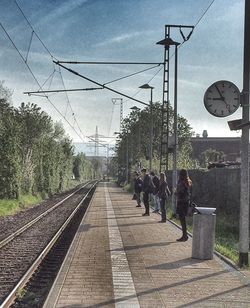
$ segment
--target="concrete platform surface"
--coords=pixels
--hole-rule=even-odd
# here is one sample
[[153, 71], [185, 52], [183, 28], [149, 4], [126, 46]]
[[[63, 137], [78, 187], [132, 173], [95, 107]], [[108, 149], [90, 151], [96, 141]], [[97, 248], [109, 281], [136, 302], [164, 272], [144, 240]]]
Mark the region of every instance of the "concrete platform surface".
[[230, 267], [216, 257], [212, 260], [200, 260], [191, 258], [192, 248], [192, 241], [191, 237], [187, 242], [176, 242], [177, 238], [181, 236], [181, 231], [171, 223], [157, 223], [160, 219], [159, 215], [153, 213], [149, 216], [142, 216], [143, 208], [137, 208], [135, 202], [130, 194], [110, 183], [100, 183], [95, 192], [89, 208], [84, 218], [58, 276], [43, 308], [118, 307], [149, 307], [250, 307], [250, 278]]

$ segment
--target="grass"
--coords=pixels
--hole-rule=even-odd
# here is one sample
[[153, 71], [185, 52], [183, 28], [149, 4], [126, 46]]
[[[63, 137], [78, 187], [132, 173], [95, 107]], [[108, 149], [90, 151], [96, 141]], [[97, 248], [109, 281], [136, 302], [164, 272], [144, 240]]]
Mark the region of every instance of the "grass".
[[217, 251], [222, 255], [226, 257], [231, 260], [234, 264], [238, 264], [238, 251], [232, 247], [233, 246], [229, 243], [224, 243], [219, 240], [221, 239], [216, 239], [215, 247], [216, 251]]
[[[4, 216], [13, 215], [23, 209], [28, 208], [35, 204], [39, 203], [47, 197], [48, 197], [48, 195], [44, 193], [40, 193], [42, 194], [32, 195], [33, 194], [26, 195], [22, 195], [17, 199], [0, 199], [0, 216]], [[71, 180], [69, 184], [68, 190], [69, 189], [73, 188], [82, 183], [80, 181], [72, 180]]]
[[12, 215], [23, 209], [27, 208], [42, 201], [42, 196], [38, 195], [37, 196], [29, 195], [21, 195], [19, 199], [1, 199], [0, 202], [0, 216], [5, 216]]
[[238, 234], [239, 230], [238, 223], [238, 219], [237, 219], [231, 215], [227, 215], [222, 213], [219, 213], [216, 218], [216, 230], [215, 245], [215, 249], [220, 253], [229, 259], [234, 263], [237, 264], [238, 262]]
[[[237, 266], [239, 261], [238, 240], [238, 220], [232, 215], [221, 214], [216, 216], [216, 223], [215, 246], [215, 250], [227, 258]], [[167, 218], [179, 225], [180, 225], [179, 219], [171, 217], [173, 213], [170, 204], [168, 204], [168, 209], [167, 214]], [[190, 233], [193, 233], [192, 226], [192, 217], [187, 217], [187, 228]], [[249, 266], [245, 269], [250, 270], [250, 253], [249, 256], [249, 262], [248, 260]]]

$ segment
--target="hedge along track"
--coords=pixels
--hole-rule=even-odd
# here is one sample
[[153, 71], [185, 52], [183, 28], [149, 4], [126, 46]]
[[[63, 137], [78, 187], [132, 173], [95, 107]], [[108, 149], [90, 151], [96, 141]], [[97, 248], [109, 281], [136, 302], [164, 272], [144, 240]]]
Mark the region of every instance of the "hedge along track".
[[81, 205], [88, 197], [93, 189], [96, 185], [97, 181], [93, 182], [89, 182], [56, 204], [51, 208], [10, 236], [9, 236], [0, 243], [0, 307], [3, 308], [8, 307], [12, 304], [16, 297], [18, 290], [22, 289], [42, 261], [46, 256], [63, 232], [79, 209]]

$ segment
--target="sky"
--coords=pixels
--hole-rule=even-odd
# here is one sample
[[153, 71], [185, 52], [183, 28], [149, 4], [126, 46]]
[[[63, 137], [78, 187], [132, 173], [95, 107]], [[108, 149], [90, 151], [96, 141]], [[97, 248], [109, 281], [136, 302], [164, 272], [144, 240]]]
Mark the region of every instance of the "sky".
[[[209, 137], [240, 137], [241, 132], [230, 132], [227, 121], [242, 118], [241, 106], [232, 116], [220, 118], [210, 115], [204, 107], [203, 98], [206, 89], [214, 82], [220, 80], [228, 80], [234, 83], [242, 90], [243, 68], [244, 0], [80, 0], [15, 0], [0, 0], [0, 68], [0, 81], [4, 81], [4, 85], [13, 91], [12, 102], [14, 106], [18, 106], [23, 102], [34, 102], [50, 115], [54, 121], [61, 121], [67, 134], [75, 143], [90, 140], [84, 136], [94, 136], [97, 128], [99, 134], [108, 137], [114, 137], [114, 132], [119, 131], [120, 121], [120, 104], [122, 96], [107, 90], [100, 90], [59, 93], [47, 93], [48, 98], [41, 96], [24, 94], [23, 92], [46, 90], [92, 88], [98, 86], [59, 67], [52, 61], [77, 61], [96, 62], [100, 61], [135, 62], [163, 62], [163, 47], [155, 44], [164, 38], [165, 25], [169, 24], [196, 25], [190, 39], [179, 47], [178, 58], [178, 113], [187, 119], [195, 134], [201, 134], [206, 129]], [[162, 102], [163, 71], [160, 66], [118, 81], [113, 80], [150, 68], [154, 65], [74, 65], [64, 64], [69, 68], [101, 84], [109, 83], [107, 86], [146, 103], [150, 101], [150, 91], [138, 89], [140, 85], [147, 83], [154, 87], [152, 100]], [[144, 105], [123, 97], [123, 118], [130, 114], [132, 105], [144, 109]], [[174, 56], [170, 61], [170, 103], [173, 104]], [[170, 33], [172, 39], [181, 43], [183, 40], [178, 28]], [[202, 16], [211, 3], [212, 4], [204, 16]], [[119, 99], [113, 103], [114, 97]], [[19, 8], [24, 12], [25, 18]], [[186, 36], [189, 31], [184, 31]], [[171, 54], [175, 51], [170, 49]]]

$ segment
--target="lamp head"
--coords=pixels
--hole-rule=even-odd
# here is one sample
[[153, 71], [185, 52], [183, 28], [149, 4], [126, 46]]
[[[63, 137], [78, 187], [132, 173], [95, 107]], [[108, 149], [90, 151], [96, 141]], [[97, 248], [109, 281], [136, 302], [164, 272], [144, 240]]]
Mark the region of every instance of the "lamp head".
[[167, 47], [174, 45], [177, 46], [181, 44], [179, 43], [174, 41], [170, 38], [166, 38], [162, 40], [156, 43], [156, 44], [163, 45]]
[[130, 108], [131, 110], [138, 111], [141, 109], [136, 106], [134, 106]]
[[144, 84], [140, 86], [139, 87], [139, 88], [144, 89], [154, 89], [154, 87], [153, 87], [148, 84]]

